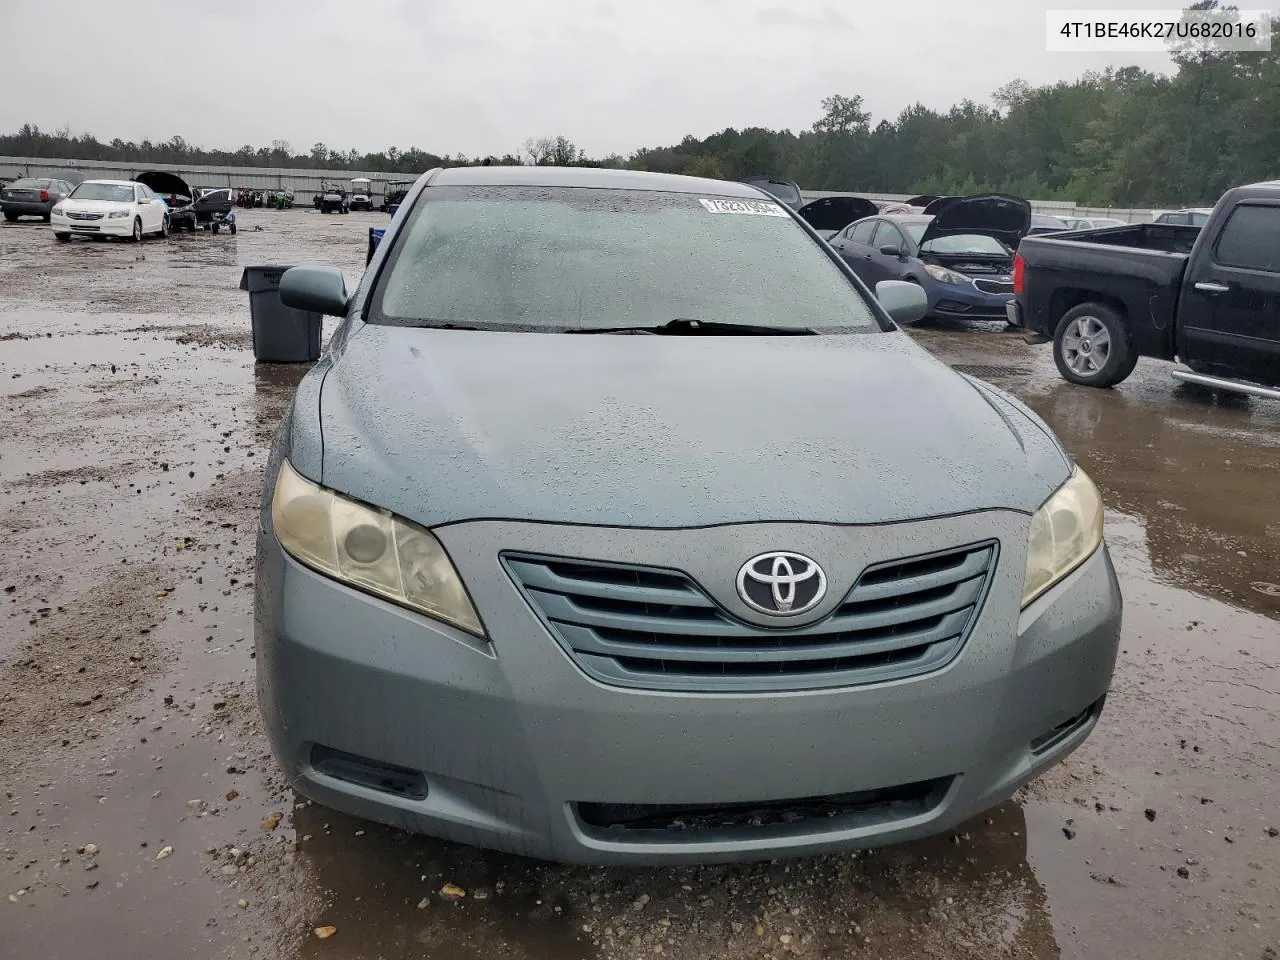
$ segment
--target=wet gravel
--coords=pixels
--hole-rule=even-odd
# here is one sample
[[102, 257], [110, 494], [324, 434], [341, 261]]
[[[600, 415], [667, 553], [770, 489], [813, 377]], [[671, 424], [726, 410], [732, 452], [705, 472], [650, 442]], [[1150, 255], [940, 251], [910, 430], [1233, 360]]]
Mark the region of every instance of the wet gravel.
[[615, 958], [916, 958], [1273, 957], [1280, 947], [1280, 402], [1228, 398], [1173, 384], [1166, 365], [1147, 362], [1116, 391], [1077, 389], [1058, 380], [1048, 353], [995, 326], [921, 328], [913, 333], [935, 354], [1024, 398], [1049, 421], [1105, 492], [1109, 537], [1127, 601], [1122, 651], [1103, 722], [1086, 746], [1008, 803], [945, 837], [841, 857], [706, 868], [607, 870], [548, 865], [415, 837], [298, 802], [281, 778], [261, 732], [252, 674], [252, 556], [261, 460], [302, 368], [254, 366], [240, 271], [245, 264], [331, 262], [359, 278], [368, 226], [385, 222], [381, 215], [324, 216], [298, 211], [244, 211], [238, 237], [182, 234], [161, 242], [56, 244], [40, 224], [0, 225], [0, 705], [0, 954], [18, 957]]

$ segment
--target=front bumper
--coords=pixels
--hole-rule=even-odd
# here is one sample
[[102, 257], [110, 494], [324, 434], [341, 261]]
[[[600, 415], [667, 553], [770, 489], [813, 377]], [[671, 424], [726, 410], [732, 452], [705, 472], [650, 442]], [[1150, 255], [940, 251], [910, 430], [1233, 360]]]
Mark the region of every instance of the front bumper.
[[[756, 524], [683, 531], [622, 530], [495, 522], [465, 523], [437, 531], [476, 600], [493, 642], [482, 641], [336, 583], [287, 558], [269, 529], [259, 532], [256, 641], [260, 700], [275, 753], [298, 791], [328, 806], [416, 832], [545, 859], [595, 863], [705, 862], [807, 854], [907, 840], [943, 831], [1002, 800], [1079, 745], [1094, 727], [1114, 666], [1123, 603], [1105, 546], [1028, 610], [1018, 611], [1025, 561], [1026, 515], [994, 512], [883, 528]], [[586, 676], [547, 632], [497, 560], [503, 549], [671, 566], [671, 558], [704, 586], [715, 581], [725, 556], [745, 558], [783, 542], [827, 565], [833, 589], [872, 562], [937, 549], [994, 537], [1001, 555], [975, 627], [955, 659], [931, 673], [898, 681], [843, 688], [760, 694], [679, 693], [619, 688]], [[887, 790], [924, 783], [937, 787], [926, 800], [812, 820], [747, 823], [729, 827], [644, 830], [590, 825], [592, 805], [758, 804]], [[349, 775], [365, 761], [376, 767], [373, 777]]]
[[65, 215], [55, 214], [51, 216], [50, 227], [55, 233], [66, 233], [90, 236], [104, 236], [127, 237], [132, 235], [133, 225], [133, 218], [125, 217], [112, 219], [105, 216], [99, 220], [88, 221], [69, 218]]

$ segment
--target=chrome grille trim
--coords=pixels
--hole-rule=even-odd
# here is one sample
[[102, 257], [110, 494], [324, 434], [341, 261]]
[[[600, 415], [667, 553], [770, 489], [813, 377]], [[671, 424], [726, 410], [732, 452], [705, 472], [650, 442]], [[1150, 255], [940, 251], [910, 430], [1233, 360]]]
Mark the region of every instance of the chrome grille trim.
[[1014, 293], [1014, 288], [1011, 280], [1005, 281], [1000, 281], [982, 278], [975, 278], [973, 281], [975, 288], [983, 292], [993, 294], [1010, 294]]
[[717, 604], [692, 578], [676, 570], [511, 553], [500, 556], [504, 567], [535, 613], [574, 662], [589, 675], [608, 684], [644, 689], [698, 692], [754, 692], [813, 689], [874, 683], [918, 675], [941, 667], [958, 653], [981, 609], [996, 565], [998, 544], [990, 542], [866, 566], [836, 609], [819, 621], [801, 626], [759, 627], [739, 619]]

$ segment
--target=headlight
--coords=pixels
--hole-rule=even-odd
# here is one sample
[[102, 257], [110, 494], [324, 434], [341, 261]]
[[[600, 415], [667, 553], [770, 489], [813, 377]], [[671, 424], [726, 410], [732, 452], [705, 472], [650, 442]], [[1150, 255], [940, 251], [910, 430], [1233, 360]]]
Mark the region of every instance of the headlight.
[[51, 215], [63, 215], [63, 207], [61, 203], [59, 203], [54, 205], [51, 211]]
[[275, 533], [283, 548], [300, 562], [342, 582], [483, 637], [484, 630], [460, 578], [440, 543], [431, 533], [417, 525], [332, 492], [301, 477], [285, 459], [278, 474], [272, 500], [272, 519]]
[[962, 274], [934, 264], [925, 264], [925, 270], [931, 277], [940, 282], [952, 284], [964, 284], [969, 282], [969, 278]]
[[129, 217], [132, 213], [132, 211], [113, 211], [108, 213], [108, 218], [111, 219], [124, 218]]
[[1103, 507], [1098, 489], [1084, 471], [1077, 467], [1072, 475], [1033, 516], [1030, 528], [1026, 571], [1022, 604], [1024, 608], [1073, 570], [1096, 550], [1103, 537]]

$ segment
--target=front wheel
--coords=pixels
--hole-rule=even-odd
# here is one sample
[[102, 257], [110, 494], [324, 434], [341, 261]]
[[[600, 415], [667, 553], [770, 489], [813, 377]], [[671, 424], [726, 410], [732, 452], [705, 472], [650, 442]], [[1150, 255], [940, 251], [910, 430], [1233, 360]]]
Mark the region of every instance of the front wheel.
[[135, 216], [131, 237], [132, 241], [136, 243], [142, 241], [143, 237], [143, 228], [141, 219]]
[[69, 242], [71, 238], [71, 234], [66, 232], [55, 232], [54, 237], [57, 242], [64, 243]]
[[1122, 317], [1113, 308], [1097, 303], [1084, 303], [1075, 307], [1062, 316], [1055, 331], [1053, 343], [1054, 359], [1061, 375], [1071, 383], [1099, 388], [1111, 387], [1127, 378], [1135, 367], [1137, 359]]
[[237, 231], [237, 225], [233, 222], [229, 224], [229, 231], [232, 236], [236, 235]]
[[169, 236], [171, 227], [169, 218], [166, 216], [162, 218], [160, 230], [158, 232], [158, 236], [163, 239]]

